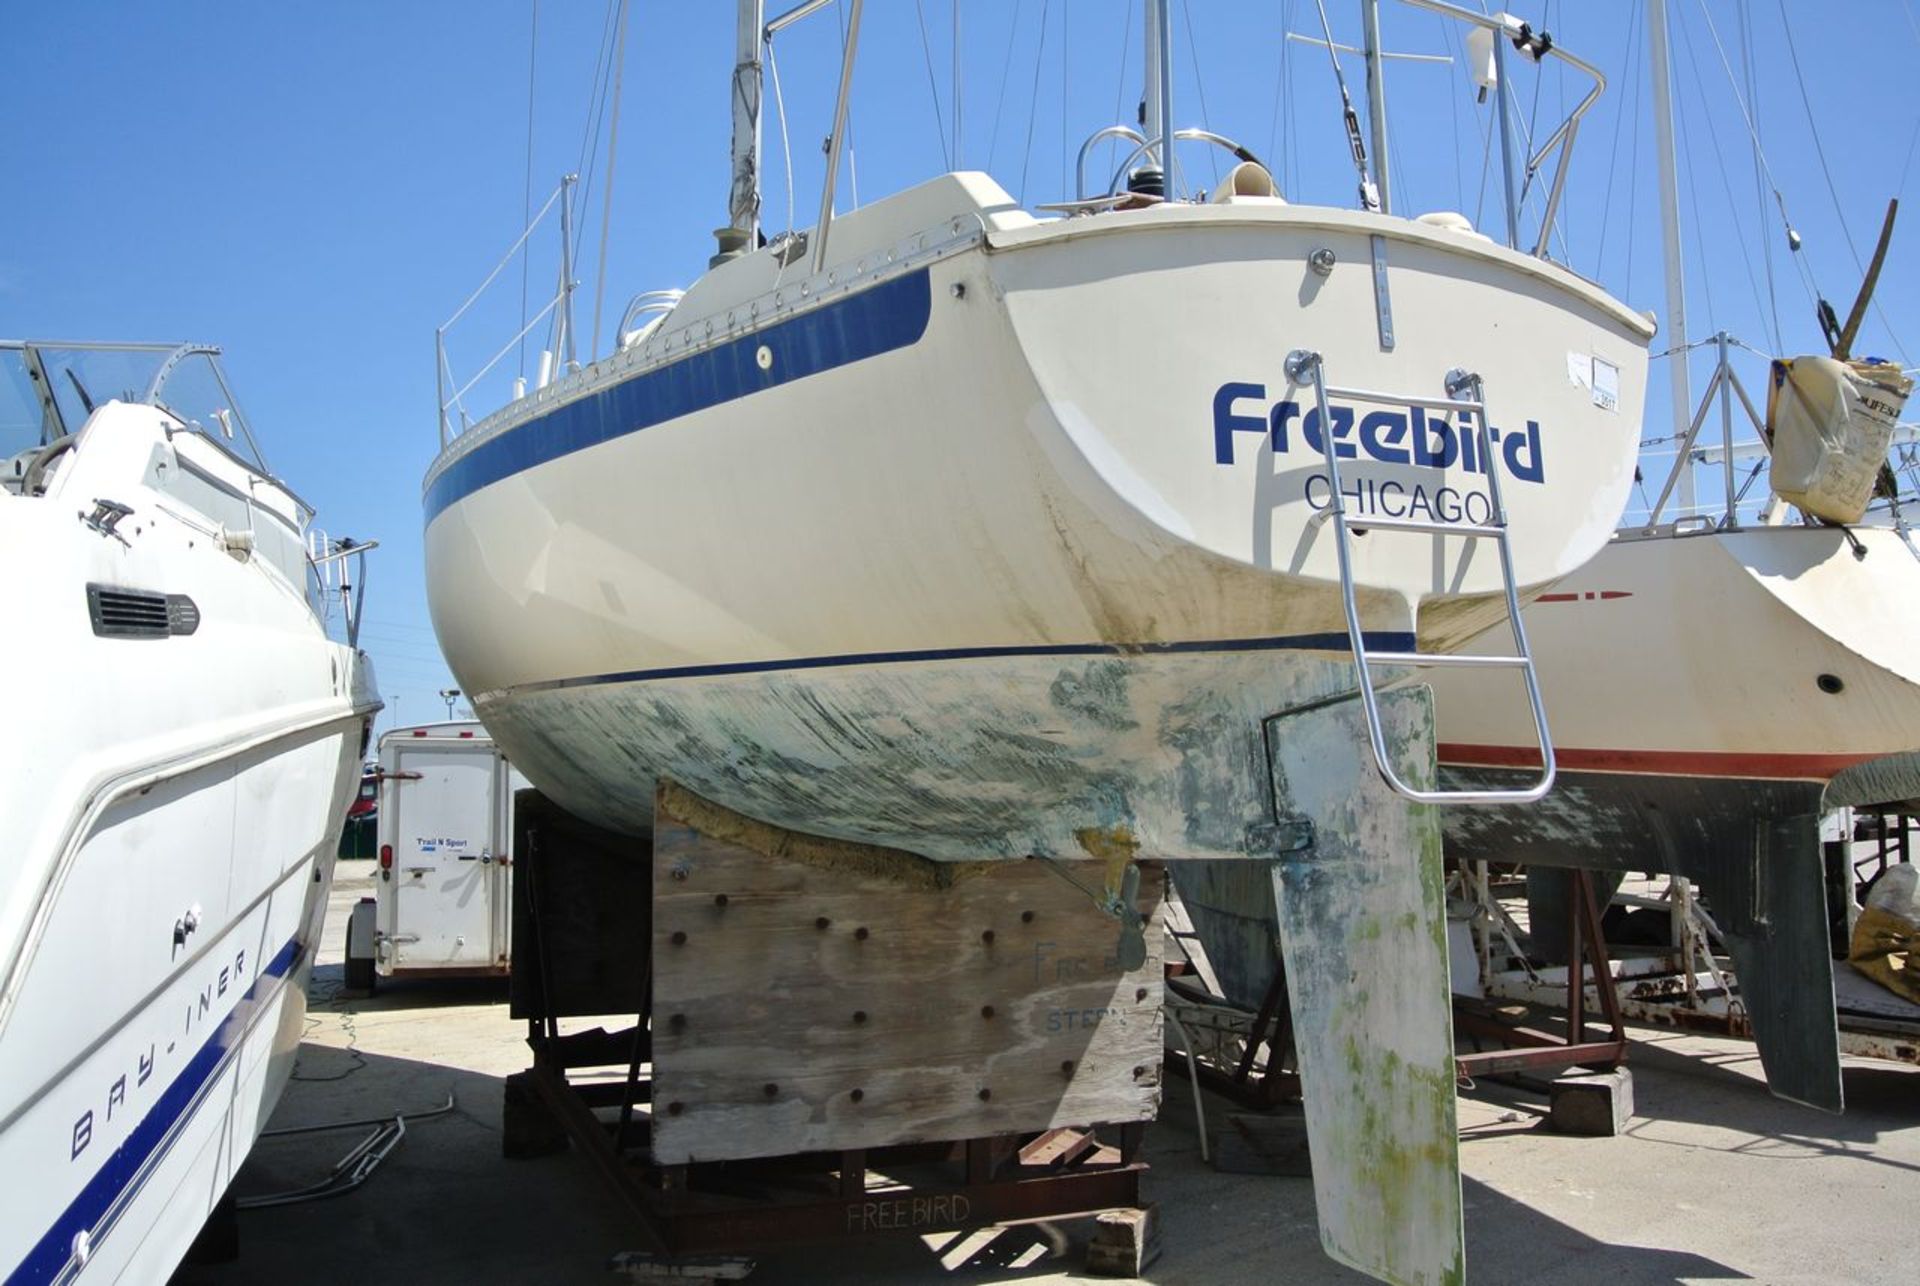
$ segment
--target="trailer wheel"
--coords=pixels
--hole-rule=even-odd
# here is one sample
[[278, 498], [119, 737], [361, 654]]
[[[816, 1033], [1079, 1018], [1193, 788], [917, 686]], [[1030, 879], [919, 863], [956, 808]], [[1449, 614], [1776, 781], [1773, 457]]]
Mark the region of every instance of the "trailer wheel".
[[376, 974], [372, 957], [349, 954], [346, 959], [344, 970], [344, 985], [346, 989], [371, 996], [375, 989], [376, 981]]
[[343, 986], [347, 990], [369, 996], [373, 994], [376, 984], [374, 945], [371, 940], [372, 908], [370, 900], [363, 900], [348, 920], [346, 936]]

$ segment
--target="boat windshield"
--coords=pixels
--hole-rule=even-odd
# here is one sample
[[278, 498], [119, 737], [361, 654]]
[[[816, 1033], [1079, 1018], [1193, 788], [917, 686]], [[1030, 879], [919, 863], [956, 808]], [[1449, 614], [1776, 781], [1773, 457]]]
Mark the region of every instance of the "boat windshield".
[[40, 400], [24, 347], [0, 348], [0, 460], [36, 450], [60, 434], [57, 422]]
[[[27, 343], [0, 345], [0, 449], [10, 454], [80, 431], [97, 407], [110, 400], [157, 405], [190, 427], [212, 437], [249, 465], [266, 470], [259, 449], [218, 364], [218, 350], [206, 346], [157, 344]], [[51, 407], [39, 395], [40, 380], [50, 395]]]

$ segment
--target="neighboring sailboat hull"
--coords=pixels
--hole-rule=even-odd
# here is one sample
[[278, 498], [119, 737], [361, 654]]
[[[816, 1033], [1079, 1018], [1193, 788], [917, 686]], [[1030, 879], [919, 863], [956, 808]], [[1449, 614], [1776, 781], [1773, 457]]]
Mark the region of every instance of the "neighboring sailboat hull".
[[[1528, 608], [1523, 619], [1536, 656], [1563, 779], [1583, 774], [1708, 779], [1730, 783], [1824, 782], [1849, 765], [1920, 747], [1920, 658], [1911, 641], [1920, 635], [1920, 560], [1895, 531], [1870, 527], [1852, 530], [1865, 556], [1855, 558], [1846, 534], [1835, 528], [1786, 526], [1618, 540]], [[1498, 677], [1453, 670], [1433, 680], [1442, 729], [1441, 763], [1451, 767], [1516, 767], [1532, 759], [1526, 725], [1507, 717]], [[1454, 824], [1477, 835], [1523, 817], [1506, 810], [1458, 814]], [[1524, 828], [1580, 845], [1579, 834], [1549, 832], [1544, 824]]]
[[[1608, 871], [1662, 871], [1699, 882], [1732, 952], [1772, 1086], [1781, 1095], [1836, 1110], [1840, 1107], [1827, 906], [1818, 839], [1818, 821], [1827, 808], [1920, 798], [1911, 752], [1920, 742], [1920, 661], [1910, 641], [1920, 635], [1920, 560], [1893, 530], [1856, 528], [1857, 549], [1838, 529], [1791, 526], [1620, 540], [1528, 609], [1524, 619], [1536, 655], [1561, 767], [1555, 792], [1532, 809], [1453, 811], [1446, 818], [1447, 845], [1456, 857]], [[1443, 780], [1481, 785], [1508, 783], [1528, 759], [1523, 729], [1501, 719], [1484, 678], [1453, 671], [1434, 681], [1439, 717], [1460, 740], [1441, 743]]]

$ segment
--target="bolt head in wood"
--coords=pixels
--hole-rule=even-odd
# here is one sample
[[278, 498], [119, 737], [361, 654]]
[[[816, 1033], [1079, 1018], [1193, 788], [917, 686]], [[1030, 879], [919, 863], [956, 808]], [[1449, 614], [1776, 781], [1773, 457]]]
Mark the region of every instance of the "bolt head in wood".
[[869, 936], [869, 929], [864, 926], [857, 927], [854, 935], [857, 940], [866, 940]]
[[686, 1027], [687, 1021], [685, 1014], [675, 1013], [669, 1019], [669, 1027], [675, 1031], [681, 1031]]
[[668, 1103], [667, 1108], [669, 1115], [674, 1116], [680, 1116], [684, 1111], [684, 1103], [677, 1101]]
[[995, 932], [991, 929], [987, 929], [981, 934], [981, 939], [984, 944], [991, 945], [995, 939]]
[[714, 906], [724, 908], [729, 904], [729, 896], [723, 892], [714, 896]]
[[991, 1099], [991, 1089], [983, 1086], [978, 1092], [978, 1096], [979, 1100], [985, 1102]]
[[830, 926], [831, 922], [829, 918], [824, 916], [819, 916], [814, 922], [816, 929], [824, 931]]
[[868, 1018], [866, 1011], [862, 1010], [856, 1010], [852, 1016], [852, 1020], [856, 1025], [865, 1023]]
[[687, 940], [687, 934], [683, 931], [675, 931], [670, 937], [670, 941], [674, 946], [684, 945]]
[[864, 1096], [864, 1091], [858, 1087], [850, 1091], [849, 1097], [851, 1101], [857, 1103], [863, 1100]]
[[763, 1092], [766, 1097], [770, 1099], [776, 1097], [779, 1091], [779, 1086], [775, 1083], [768, 1083], [763, 1086]]
[[992, 1019], [995, 1015], [995, 1008], [991, 1005], [984, 1005], [980, 1011], [983, 1019]]

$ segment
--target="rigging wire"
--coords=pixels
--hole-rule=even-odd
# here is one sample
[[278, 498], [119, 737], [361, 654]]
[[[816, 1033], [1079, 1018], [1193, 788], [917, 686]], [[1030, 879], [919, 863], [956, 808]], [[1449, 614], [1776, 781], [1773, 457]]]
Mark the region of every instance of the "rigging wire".
[[915, 0], [931, 99], [936, 121], [936, 126], [942, 152], [943, 170], [950, 171], [955, 168], [948, 146], [944, 115], [939, 99], [924, 8], [924, 0]]
[[[1694, 172], [1691, 138], [1684, 99], [1676, 94], [1673, 103], [1675, 120], [1679, 128], [1680, 143], [1686, 173]], [[1713, 290], [1713, 274], [1705, 270], [1704, 263], [1695, 263], [1695, 267], [1699, 274], [1707, 304], [1707, 317], [1709, 328], [1716, 332], [1720, 330]], [[1698, 184], [1689, 184], [1687, 188], [1688, 203], [1695, 226], [1695, 245], [1704, 249], [1707, 244], [1699, 207]]]
[[951, 41], [952, 63], [951, 75], [953, 123], [952, 133], [954, 166], [958, 170], [963, 164], [962, 134], [964, 119], [963, 109], [962, 44], [962, 30], [960, 0], [951, 0], [950, 6], [952, 37]]
[[[612, 36], [620, 0], [608, 0], [602, 28], [602, 40], [596, 56], [595, 70], [590, 85], [587, 122], [584, 126], [580, 154], [574, 173], [581, 179], [570, 199], [578, 204], [571, 208], [585, 209], [591, 189], [594, 164], [597, 158], [599, 129], [603, 119], [612, 59]], [[546, 347], [558, 355], [559, 328], [563, 325], [563, 309], [554, 308], [548, 322]], [[575, 263], [585, 228], [583, 219], [575, 219], [573, 242], [567, 248]], [[569, 283], [560, 279], [558, 294], [564, 295]]]
[[1288, 55], [1290, 42], [1286, 35], [1291, 30], [1292, 0], [1285, 0], [1281, 12], [1279, 66], [1275, 84], [1267, 156], [1278, 157], [1279, 172], [1278, 177], [1283, 190], [1297, 192], [1297, 187], [1290, 184], [1288, 166], [1291, 155], [1291, 80]]
[[[1604, 256], [1609, 232], [1614, 182], [1619, 173], [1619, 146], [1626, 115], [1623, 105], [1615, 110], [1615, 129], [1609, 155], [1609, 162], [1605, 195], [1601, 204], [1601, 227], [1598, 240], [1598, 248], [1594, 262], [1594, 277], [1601, 278], [1604, 274]], [[1630, 70], [1635, 64], [1635, 51], [1642, 6], [1634, 6], [1630, 11], [1620, 82], [1624, 87]], [[1630, 207], [1627, 217], [1630, 224], [1632, 215]]]
[[[1533, 94], [1524, 126], [1526, 171], [1523, 175], [1520, 202], [1523, 209], [1532, 189], [1536, 175], [1531, 164], [1533, 141], [1537, 136], [1537, 117], [1542, 91], [1546, 77], [1536, 61]], [[1542, 26], [1544, 29], [1550, 20], [1552, 5], [1552, 0], [1543, 7]]]
[[1043, 66], [1051, 0], [1043, 0], [1039, 25], [1039, 40], [1036, 50], [1034, 70], [1030, 95], [1029, 123], [1025, 142], [1017, 200], [1020, 205], [1025, 206], [1025, 196], [1035, 124], [1038, 116], [1038, 96], [1041, 72]]
[[[1188, 0], [1180, 0], [1191, 63], [1200, 107], [1202, 128], [1212, 133], [1209, 113], [1205, 96], [1205, 77], [1201, 69], [1192, 21], [1191, 5]], [[1206, 150], [1210, 163], [1214, 186], [1219, 186], [1221, 179], [1219, 168], [1219, 149], [1209, 146]], [[1167, 121], [1166, 128], [1171, 133], [1175, 127], [1173, 121]], [[1171, 156], [1171, 146], [1167, 152]]]
[[1357, 114], [1338, 60], [1338, 54], [1323, 0], [1315, 0], [1332, 69], [1342, 101], [1343, 118], [1350, 152], [1359, 177], [1360, 197], [1363, 209], [1377, 212], [1380, 208], [1379, 196], [1370, 174]]
[[[1452, 149], [1456, 182], [1456, 209], [1464, 211], [1464, 172], [1461, 161], [1462, 152], [1460, 134], [1458, 87], [1450, 87], [1447, 95], [1450, 111]], [[1441, 27], [1443, 35], [1442, 43], [1447, 46], [1450, 55], [1453, 48], [1453, 26], [1443, 14], [1435, 13], [1435, 20]], [[1472, 73], [1465, 65], [1464, 56], [1460, 64], [1469, 81]]]
[[[853, 138], [854, 134], [852, 98], [849, 86], [849, 92], [846, 117], [844, 126], [845, 136], [842, 141], [847, 159], [850, 190], [851, 209], [858, 209], [860, 204], [858, 188], [857, 159]], [[841, 34], [841, 55], [844, 62], [850, 37], [851, 11], [849, 7], [835, 0], [835, 7]]]
[[[1122, 27], [1123, 37], [1116, 83], [1115, 105], [1111, 120], [1117, 123], [1123, 119], [1121, 115], [1124, 105], [1130, 43], [1134, 25], [1134, 0], [1129, 0]], [[1117, 136], [1107, 141], [1107, 158], [1103, 172], [1111, 174], [1118, 165], [1116, 150], [1119, 140]]]
[[[1629, 175], [1629, 189], [1627, 209], [1627, 235], [1626, 268], [1624, 280], [1624, 291], [1630, 293], [1632, 288], [1634, 255], [1636, 236], [1637, 187], [1641, 168], [1638, 164], [1638, 152], [1641, 140], [1640, 123], [1641, 100], [1648, 95], [1634, 93], [1630, 152], [1628, 165]], [[1644, 25], [1641, 32], [1646, 36]]]
[[1071, 9], [1063, 2], [1062, 9], [1060, 113], [1060, 166], [1059, 191], [1064, 195], [1073, 196], [1068, 187], [1070, 171], [1069, 161], [1070, 61], [1069, 55], [1072, 47], [1069, 29]]
[[[535, 77], [537, 50], [539, 0], [531, 0], [531, 17], [529, 47], [527, 121], [523, 191], [523, 229], [531, 220], [531, 192], [534, 139]], [[520, 295], [520, 328], [518, 374], [524, 380], [526, 373], [526, 332], [529, 328], [527, 316], [531, 254], [522, 255], [522, 277]]]
[[[1472, 222], [1476, 228], [1482, 224], [1492, 155], [1492, 133], [1498, 118], [1497, 103], [1488, 108], [1482, 96], [1476, 104], [1483, 108], [1481, 130], [1483, 154], [1479, 188]], [[1461, 52], [1463, 66], [1471, 65], [1466, 56], [1464, 38], [1455, 32], [1456, 46]], [[1505, 92], [1505, 85], [1503, 81], [1494, 87], [1493, 92], [1497, 94]], [[1488, 8], [1483, 0], [1480, 6], [1484, 15]]]
[[1008, 30], [1007, 45], [1001, 60], [1001, 76], [996, 98], [996, 108], [993, 127], [990, 137], [987, 167], [991, 172], [997, 147], [997, 140], [1004, 110], [1005, 94], [1021, 12], [1026, 0], [1017, 0]]
[[[1773, 196], [1791, 250], [1798, 252], [1800, 240], [1787, 209], [1783, 193], [1774, 178], [1761, 141], [1757, 121], [1758, 98], [1750, 86], [1748, 93], [1743, 94], [1707, 5], [1701, 0], [1700, 9], [1747, 129], [1756, 164]], [[1796, 255], [1795, 261], [1811, 304], [1817, 302], [1819, 294], [1807, 264]], [[1771, 290], [1771, 256], [1766, 254], [1767, 268]], [[1775, 308], [1774, 328], [1777, 343], [1780, 331]], [[1789, 29], [1786, 34], [1788, 46], [1792, 51], [1792, 34]], [[1676, 24], [1685, 36], [1684, 24]], [[1821, 158], [1824, 169], [1825, 161], [1823, 152]], [[1744, 8], [1742, 14], [1750, 17]]]
[[[575, 171], [581, 179], [578, 201], [583, 209], [590, 194], [598, 157], [598, 139], [604, 121], [607, 97], [610, 87], [613, 56], [612, 49], [616, 20], [625, 0], [607, 0], [607, 11], [603, 26], [601, 46], [597, 55], [594, 77], [590, 88], [588, 121], [583, 130], [581, 153]], [[584, 220], [576, 220], [572, 251], [576, 256], [585, 231]]]
[[[1843, 236], [1857, 271], [1864, 274], [1864, 266], [1852, 237], [1828, 162], [1818, 126], [1813, 115], [1809, 97], [1784, 7], [1784, 0], [1778, 0], [1786, 42], [1803, 106], [1806, 113], [1815, 148]], [[1913, 365], [1877, 299], [1873, 299], [1871, 307], [1901, 359], [1903, 367]]]
[[773, 85], [781, 138], [784, 164], [786, 204], [787, 208], [786, 231], [790, 233], [794, 230], [795, 212], [794, 201], [793, 168], [790, 137], [773, 40], [764, 41], [770, 75]]
[[607, 154], [594, 303], [594, 323], [588, 361], [594, 360], [598, 357], [601, 332], [607, 257], [610, 233], [621, 103], [624, 78], [626, 36], [630, 9], [629, 0], [621, 0], [616, 47], [608, 149]]
[[[1864, 269], [1845, 217], [1845, 212], [1837, 192], [1814, 116], [1797, 56], [1797, 51], [1784, 6], [1784, 0], [1780, 0], [1780, 13], [1787, 47], [1816, 151], [1844, 238], [1858, 271]], [[1712, 29], [1710, 14], [1707, 22]]]
[[[1711, 128], [1711, 107], [1706, 94], [1705, 79], [1701, 73], [1696, 50], [1683, 24], [1676, 24], [1689, 67], [1693, 74], [1693, 87], [1700, 104], [1701, 119], [1710, 123], [1706, 129], [1728, 206], [1728, 217], [1733, 226], [1740, 249], [1740, 257], [1745, 267], [1757, 312], [1765, 314], [1765, 304], [1761, 297], [1759, 281], [1753, 267], [1754, 253], [1746, 235], [1743, 220], [1733, 194], [1728, 170], [1719, 146], [1717, 131]], [[1702, 241], [1700, 245], [1703, 253], [1708, 243]]]
[[[1767, 291], [1768, 313], [1775, 352], [1784, 351], [1784, 341], [1780, 321], [1772, 250], [1765, 232], [1768, 219], [1764, 176], [1757, 144], [1752, 150], [1758, 235]], [[1753, 139], [1758, 139], [1760, 104], [1753, 51], [1752, 11], [1750, 6], [1741, 6], [1740, 11], [1740, 49], [1747, 99], [1752, 109]]]

